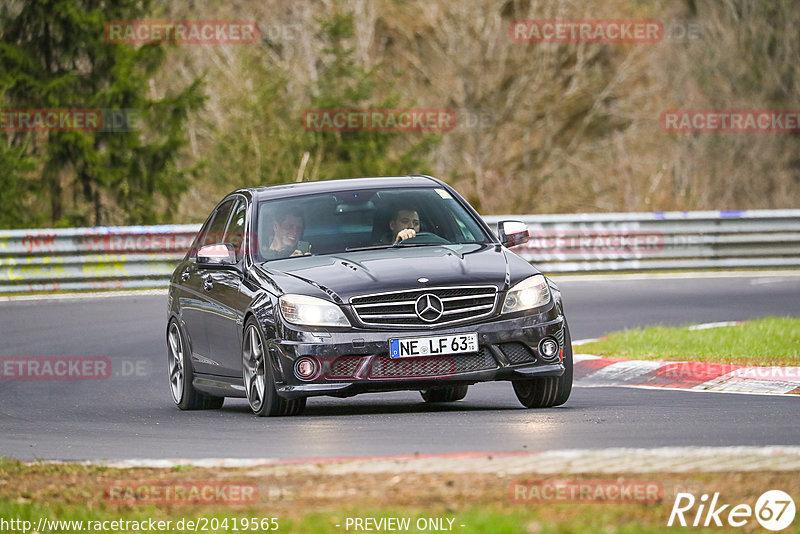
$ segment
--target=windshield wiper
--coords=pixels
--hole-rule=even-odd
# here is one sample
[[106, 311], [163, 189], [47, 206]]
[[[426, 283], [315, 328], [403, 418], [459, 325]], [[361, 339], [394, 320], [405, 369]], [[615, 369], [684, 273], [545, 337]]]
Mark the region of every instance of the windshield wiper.
[[368, 250], [374, 250], [392, 248], [394, 247], [394, 244], [381, 244], [377, 245], [374, 245], [358, 247], [351, 247], [345, 248], [345, 252], [363, 251]]
[[397, 248], [402, 247], [430, 246], [445, 246], [453, 244], [451, 243], [420, 243], [416, 242], [412, 243], [407, 243], [403, 241], [400, 241], [393, 244], [392, 246]]
[[364, 251], [405, 247], [428, 246], [437, 246], [448, 245], [451, 243], [406, 243], [401, 241], [390, 244], [385, 244], [357, 247], [346, 248], [344, 252]]
[[345, 249], [345, 252], [349, 252], [395, 248], [405, 247], [428, 246], [440, 246], [463, 245], [484, 245], [491, 244], [490, 242], [482, 241], [473, 241], [461, 243], [416, 243], [418, 242], [410, 243], [402, 241], [392, 243], [390, 244], [382, 244], [357, 247], [350, 247]]

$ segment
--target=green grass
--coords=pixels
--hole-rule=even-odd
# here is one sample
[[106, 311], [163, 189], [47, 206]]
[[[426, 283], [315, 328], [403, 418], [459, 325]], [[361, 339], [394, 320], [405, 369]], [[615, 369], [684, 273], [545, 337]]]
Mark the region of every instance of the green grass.
[[13, 459], [0, 456], [0, 479], [15, 476], [20, 474], [33, 475], [94, 475], [108, 472], [110, 468], [100, 465], [88, 465], [74, 462], [60, 463], [56, 463], [45, 461], [38, 461], [26, 463]]
[[[345, 528], [346, 518], [410, 518], [410, 533], [419, 532], [415, 527], [418, 518], [453, 518], [453, 532], [458, 534], [637, 533], [673, 532], [682, 530], [665, 527], [677, 491], [689, 488], [694, 493], [724, 490], [726, 502], [754, 503], [765, 488], [780, 488], [792, 495], [800, 493], [800, 483], [794, 472], [702, 473], [651, 473], [636, 475], [588, 475], [586, 479], [648, 479], [664, 484], [664, 500], [657, 504], [619, 503], [585, 503], [511, 502], [508, 490], [511, 479], [488, 474], [449, 474], [443, 479], [428, 478], [423, 474], [402, 476], [412, 487], [397, 484], [395, 473], [377, 474], [353, 479], [353, 475], [327, 476], [299, 471], [289, 475], [298, 490], [285, 500], [269, 498], [267, 489], [273, 484], [285, 484], [286, 474], [279, 471], [253, 477], [247, 476], [247, 470], [194, 468], [187, 479], [185, 472], [168, 469], [115, 469], [73, 464], [26, 463], [0, 458], [0, 518], [26, 520], [36, 525], [40, 517], [58, 521], [102, 521], [124, 520], [129, 521], [172, 521], [170, 528], [162, 532], [178, 532], [176, 522], [204, 518], [213, 527], [212, 519], [228, 522], [276, 517], [280, 525], [277, 532], [319, 534], [359, 533], [363, 531]], [[109, 503], [103, 496], [103, 489], [109, 481], [118, 479], [146, 481], [211, 480], [244, 480], [259, 484], [262, 496], [257, 502], [239, 506], [221, 505], [134, 505]], [[221, 528], [198, 531], [244, 534], [250, 530]], [[690, 528], [691, 532], [722, 532], [719, 528]], [[520, 475], [519, 480], [542, 479], [542, 474]], [[800, 533], [800, 524], [796, 521], [785, 534]], [[131, 527], [111, 528], [105, 532], [129, 532]], [[543, 478], [584, 478], [584, 475], [562, 475]], [[52, 534], [72, 532], [76, 529], [55, 529]], [[330, 499], [323, 496], [328, 490], [334, 492]], [[13, 529], [5, 531], [31, 534]], [[318, 492], [320, 483], [326, 490]]]
[[776, 318], [772, 317], [750, 321], [741, 325], [698, 330], [689, 330], [688, 326], [676, 327], [650, 327], [613, 333], [599, 340], [576, 347], [577, 352], [609, 357], [649, 360], [672, 360], [757, 365], [798, 366], [800, 362], [800, 318]]

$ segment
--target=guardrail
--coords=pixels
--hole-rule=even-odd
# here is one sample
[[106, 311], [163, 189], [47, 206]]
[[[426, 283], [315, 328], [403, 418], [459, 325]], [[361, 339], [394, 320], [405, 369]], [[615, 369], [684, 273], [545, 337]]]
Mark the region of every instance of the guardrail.
[[[732, 211], [491, 216], [484, 219], [492, 226], [502, 219], [522, 220], [529, 225], [531, 241], [513, 250], [546, 273], [734, 268], [769, 268], [800, 267], [800, 210], [755, 210], [736, 212]], [[200, 225], [148, 226], [0, 231], [0, 294], [39, 291], [167, 287], [169, 276], [190, 245]]]
[[168, 287], [168, 280], [177, 263], [182, 259], [201, 225], [163, 225], [158, 226], [106, 227], [62, 229], [12, 230], [0, 231], [0, 294], [7, 293], [67, 290], [142, 288]]
[[514, 218], [527, 223], [531, 237], [529, 242], [513, 250], [545, 272], [629, 271], [702, 269], [800, 267], [800, 210], [752, 210], [748, 211], [712, 211], [678, 212], [499, 216], [484, 217], [493, 226], [500, 220]]

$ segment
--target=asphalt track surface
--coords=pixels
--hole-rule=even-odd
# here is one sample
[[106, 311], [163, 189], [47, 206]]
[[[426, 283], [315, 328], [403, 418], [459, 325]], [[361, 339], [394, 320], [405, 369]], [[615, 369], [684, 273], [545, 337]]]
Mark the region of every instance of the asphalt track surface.
[[[167, 386], [165, 336], [166, 296], [131, 295], [93, 299], [71, 299], [0, 302], [0, 357], [27, 356], [80, 356], [107, 357], [112, 361], [113, 376], [104, 380], [62, 381], [0, 380], [0, 456], [28, 459], [92, 460], [140, 458], [315, 458], [479, 451], [529, 451], [574, 448], [765, 445], [797, 445], [800, 441], [800, 398], [790, 397], [618, 388], [575, 388], [567, 405], [547, 410], [525, 410], [519, 405], [508, 382], [473, 385], [466, 399], [453, 405], [425, 405], [416, 392], [369, 394], [345, 399], [313, 398], [302, 417], [256, 419], [243, 399], [228, 399], [221, 411], [181, 412], [173, 406]], [[800, 276], [768, 275], [704, 276], [661, 279], [607, 278], [564, 279], [560, 282], [574, 339], [596, 337], [613, 330], [656, 324], [666, 325], [748, 319], [766, 316], [800, 316]]]

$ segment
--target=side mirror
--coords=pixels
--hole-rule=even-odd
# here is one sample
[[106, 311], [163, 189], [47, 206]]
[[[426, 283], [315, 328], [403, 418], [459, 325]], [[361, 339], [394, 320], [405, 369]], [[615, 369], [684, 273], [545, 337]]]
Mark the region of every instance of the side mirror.
[[207, 245], [200, 248], [197, 253], [197, 264], [207, 266], [232, 266], [237, 264], [235, 250], [231, 244], [217, 244]]
[[501, 244], [509, 248], [526, 243], [529, 239], [529, 232], [526, 224], [520, 221], [507, 220], [498, 222], [497, 227], [497, 233]]

